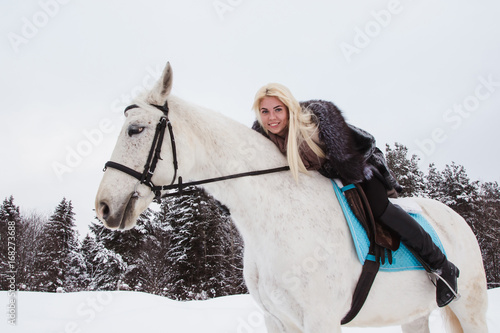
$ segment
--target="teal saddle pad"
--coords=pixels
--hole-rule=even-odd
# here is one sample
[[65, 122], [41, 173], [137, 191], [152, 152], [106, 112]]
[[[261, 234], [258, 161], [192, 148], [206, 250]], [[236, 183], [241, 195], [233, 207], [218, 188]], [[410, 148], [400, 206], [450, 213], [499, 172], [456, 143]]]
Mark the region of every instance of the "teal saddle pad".
[[[368, 256], [369, 246], [369, 240], [365, 230], [352, 211], [342, 191], [336, 183], [336, 182], [332, 180], [334, 190], [347, 221], [353, 239], [359, 261], [364, 264]], [[392, 265], [385, 259], [385, 263], [380, 265], [380, 271], [424, 270], [423, 266], [419, 262], [403, 243], [401, 243], [400, 248], [392, 253], [393, 259]], [[430, 235], [436, 245], [445, 253], [443, 246], [438, 236], [435, 231], [425, 218], [421, 214], [409, 213]]]

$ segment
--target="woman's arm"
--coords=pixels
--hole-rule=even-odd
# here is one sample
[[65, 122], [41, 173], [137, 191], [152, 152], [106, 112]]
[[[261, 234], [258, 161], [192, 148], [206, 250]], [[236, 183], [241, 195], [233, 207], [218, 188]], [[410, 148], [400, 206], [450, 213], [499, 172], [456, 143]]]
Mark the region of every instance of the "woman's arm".
[[311, 100], [309, 101], [301, 102], [301, 107], [310, 109], [314, 113], [318, 125], [319, 137], [325, 148], [326, 161], [321, 171], [325, 176], [332, 177], [337, 176], [347, 182], [357, 183], [372, 176], [372, 171], [366, 163], [363, 155], [356, 148], [356, 143], [353, 137], [352, 132], [345, 120], [340, 110], [331, 102], [320, 100]]

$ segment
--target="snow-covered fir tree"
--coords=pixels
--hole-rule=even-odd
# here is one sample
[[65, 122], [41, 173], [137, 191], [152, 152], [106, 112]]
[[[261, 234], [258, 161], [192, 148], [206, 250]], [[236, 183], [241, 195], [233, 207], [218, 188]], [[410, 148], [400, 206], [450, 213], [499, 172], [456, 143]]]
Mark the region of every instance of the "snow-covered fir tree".
[[167, 204], [174, 207], [168, 221], [172, 228], [171, 245], [169, 249], [168, 256], [171, 263], [171, 281], [168, 287], [169, 297], [176, 299], [185, 299], [196, 298], [204, 291], [206, 282], [205, 267], [206, 245], [207, 240], [205, 236], [208, 225], [207, 221], [198, 221], [200, 210], [200, 198], [194, 195], [185, 194], [176, 197], [172, 197]]
[[443, 178], [441, 173], [436, 167], [434, 163], [431, 163], [429, 166], [428, 172], [425, 178], [426, 185], [425, 190], [425, 195], [430, 198], [441, 201], [441, 198], [445, 196], [445, 186]]
[[121, 256], [126, 265], [126, 270], [120, 283], [126, 288], [138, 291], [144, 291], [144, 286], [147, 282], [142, 270], [142, 266], [138, 260], [143, 248], [147, 233], [145, 226], [152, 217], [152, 210], [148, 209], [140, 215], [135, 227], [129, 230], [122, 231], [120, 230], [110, 230], [104, 227], [100, 221], [95, 222], [91, 224], [90, 229], [95, 236], [96, 242], [102, 244], [103, 247]]
[[433, 163], [431, 164], [426, 179], [428, 184], [427, 189], [427, 195], [432, 198], [442, 202], [454, 210], [462, 216], [470, 226], [476, 237], [482, 252], [483, 260], [488, 282], [488, 287], [498, 287], [500, 282], [500, 260], [498, 254], [500, 251], [500, 224], [499, 220], [500, 212], [500, 190], [497, 183], [485, 183], [481, 184], [477, 181], [471, 181], [468, 176], [464, 167], [452, 162], [452, 165], [447, 165], [443, 171], [438, 171]]
[[395, 148], [393, 149], [388, 145], [386, 145], [386, 158], [389, 168], [393, 173], [395, 177], [403, 188], [403, 192], [399, 194], [404, 197], [411, 196], [422, 196], [424, 193], [424, 174], [418, 167], [419, 159], [417, 155], [412, 155], [408, 160], [408, 148], [399, 143], [395, 143]]
[[486, 182], [481, 184], [479, 196], [480, 196], [479, 203], [478, 220], [475, 224], [475, 232], [478, 236], [478, 240], [481, 250], [489, 288], [495, 288], [500, 287], [500, 198], [500, 188], [498, 182]]
[[171, 229], [167, 216], [171, 213], [164, 200], [160, 206], [159, 211], [155, 212], [150, 220], [144, 222], [144, 228], [146, 232], [142, 248], [136, 261], [145, 280], [144, 291], [150, 293], [165, 296], [167, 293], [167, 286], [171, 278], [171, 263], [167, 255], [170, 247]]
[[221, 230], [220, 236], [221, 236], [223, 254], [222, 259], [222, 267], [220, 275], [223, 282], [223, 291], [224, 295], [239, 294], [244, 294], [249, 292], [245, 284], [243, 274], [243, 263], [244, 243], [230, 215], [228, 210], [222, 209], [222, 214], [219, 221]]
[[[13, 273], [18, 269], [17, 265], [18, 259], [18, 243], [21, 221], [19, 207], [15, 205], [13, 195], [8, 198], [5, 198], [0, 208], [0, 286], [0, 290], [9, 290], [9, 282], [8, 277], [17, 274]], [[17, 277], [13, 280], [17, 281]]]
[[432, 164], [427, 179], [430, 185], [429, 188], [428, 196], [442, 202], [464, 217], [469, 224], [472, 224], [476, 205], [478, 201], [478, 181], [472, 182], [469, 178], [464, 167], [453, 162], [451, 165], [446, 165], [442, 172], [438, 172]]
[[38, 254], [41, 248], [42, 241], [44, 241], [43, 226], [48, 222], [48, 217], [35, 212], [32, 212], [27, 215], [21, 215], [21, 222], [20, 227], [17, 233], [17, 242], [18, 246], [17, 253], [17, 281], [19, 290], [35, 290], [33, 282], [36, 276], [36, 273], [33, 268], [36, 267], [38, 259]]
[[169, 198], [167, 204], [174, 208], [168, 216], [172, 231], [169, 259], [172, 263], [171, 271], [172, 279], [169, 285], [169, 297], [177, 299], [203, 299], [246, 291], [241, 274], [242, 264], [241, 260], [242, 243], [230, 220], [227, 208], [223, 208], [220, 203], [201, 189], [196, 189], [194, 192], [176, 197]]
[[87, 286], [87, 290], [115, 290], [119, 288], [121, 283], [122, 283], [124, 274], [127, 268], [127, 265], [122, 258], [122, 256], [109, 249], [105, 248], [102, 243], [97, 243], [94, 238], [87, 234], [82, 243], [80, 252], [84, 259], [86, 266], [85, 281]]
[[[120, 281], [122, 288], [152, 293], [178, 299], [203, 299], [217, 296], [247, 292], [242, 273], [243, 243], [231, 219], [227, 209], [200, 188], [193, 192], [189, 192], [179, 197], [173, 197], [162, 201], [159, 211], [155, 212], [148, 210], [140, 217], [135, 228], [127, 231], [112, 231], [107, 229], [98, 221], [89, 226], [95, 236], [95, 245], [121, 255], [127, 270]], [[91, 241], [86, 238], [82, 250], [90, 248]], [[96, 280], [95, 276], [89, 280]]]
[[54, 292], [61, 288], [67, 291], [71, 291], [78, 290], [78, 286], [74, 284], [84, 267], [82, 266], [83, 262], [79, 256], [78, 234], [75, 228], [74, 215], [72, 203], [64, 198], [56, 208], [54, 213], [43, 227], [43, 231], [44, 237], [41, 246], [36, 267], [36, 274], [35, 278], [37, 286], [41, 291], [47, 291]]

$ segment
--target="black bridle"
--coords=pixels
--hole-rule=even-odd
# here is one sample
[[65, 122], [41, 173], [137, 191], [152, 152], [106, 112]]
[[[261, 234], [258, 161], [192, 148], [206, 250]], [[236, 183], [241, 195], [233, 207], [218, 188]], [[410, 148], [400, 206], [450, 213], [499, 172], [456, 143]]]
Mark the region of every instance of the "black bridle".
[[[178, 176], [178, 183], [174, 185], [177, 174], [178, 166], [177, 154], [174, 135], [171, 123], [168, 117], [169, 110], [167, 100], [164, 105], [160, 105], [150, 104], [164, 113], [157, 124], [153, 140], [143, 172], [141, 173], [122, 164], [110, 161], [105, 164], [104, 171], [108, 168], [113, 168], [123, 172], [139, 180], [139, 183], [148, 186], [155, 195], [154, 201], [159, 203], [163, 197], [182, 194], [184, 189], [188, 187], [193, 186], [242, 177], [260, 175], [289, 170], [288, 166], [248, 172], [219, 177], [184, 183], [182, 181], [182, 177]], [[151, 181], [158, 162], [161, 158], [161, 150], [166, 128], [168, 129], [171, 142], [174, 172], [172, 180], [170, 184], [157, 186]], [[136, 103], [125, 108], [124, 112], [134, 108], [140, 108]], [[162, 196], [161, 191], [177, 190], [163, 195]], [[137, 196], [137, 190], [133, 195]]]

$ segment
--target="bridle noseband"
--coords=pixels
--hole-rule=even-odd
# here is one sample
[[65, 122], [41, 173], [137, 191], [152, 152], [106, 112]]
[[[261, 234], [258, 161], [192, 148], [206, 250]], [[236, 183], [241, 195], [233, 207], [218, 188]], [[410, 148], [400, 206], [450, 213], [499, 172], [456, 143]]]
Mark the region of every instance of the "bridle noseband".
[[[193, 186], [220, 181], [224, 180], [265, 174], [289, 170], [288, 166], [281, 167], [235, 174], [226, 176], [213, 178], [185, 183], [182, 182], [182, 177], [178, 176], [178, 183], [174, 184], [177, 176], [178, 166], [177, 154], [174, 134], [171, 123], [168, 117], [169, 110], [167, 100], [164, 105], [149, 104], [164, 112], [157, 124], [153, 140], [143, 172], [141, 173], [122, 164], [110, 161], [105, 164], [104, 171], [108, 168], [113, 168], [123, 172], [139, 180], [138, 184], [143, 184], [149, 187], [155, 196], [153, 201], [160, 203], [162, 197], [182, 194], [185, 187]], [[171, 183], [168, 185], [157, 186], [152, 181], [152, 177], [156, 168], [158, 161], [162, 159], [160, 155], [166, 127], [168, 128], [172, 150], [174, 173]], [[124, 112], [134, 108], [140, 108], [135, 103], [125, 108]], [[167, 190], [176, 190], [176, 192], [163, 194], [161, 192]], [[132, 196], [138, 196], [137, 187]]]

